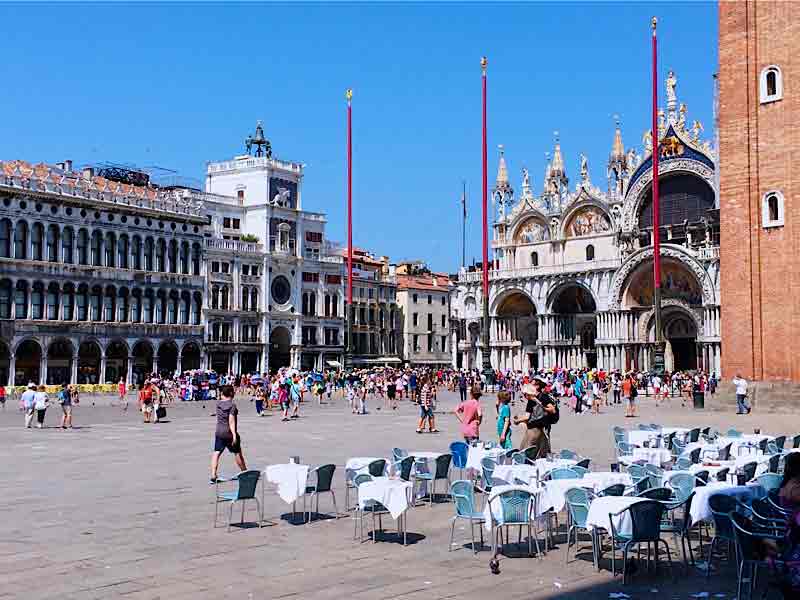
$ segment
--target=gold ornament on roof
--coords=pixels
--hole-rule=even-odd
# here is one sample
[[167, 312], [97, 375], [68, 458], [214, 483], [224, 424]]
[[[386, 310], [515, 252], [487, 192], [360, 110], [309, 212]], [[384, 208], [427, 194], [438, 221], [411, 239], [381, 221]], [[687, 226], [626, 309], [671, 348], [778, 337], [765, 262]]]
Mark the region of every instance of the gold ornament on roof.
[[348, 88], [346, 91], [345, 96], [347, 101], [350, 102], [352, 98], [353, 94], [352, 89]]
[[700, 134], [704, 129], [702, 123], [698, 120], [694, 120], [692, 126], [692, 138], [695, 143], [699, 141]]
[[480, 62], [481, 68], [484, 74], [486, 70], [488, 65], [488, 60], [486, 56], [482, 56]]

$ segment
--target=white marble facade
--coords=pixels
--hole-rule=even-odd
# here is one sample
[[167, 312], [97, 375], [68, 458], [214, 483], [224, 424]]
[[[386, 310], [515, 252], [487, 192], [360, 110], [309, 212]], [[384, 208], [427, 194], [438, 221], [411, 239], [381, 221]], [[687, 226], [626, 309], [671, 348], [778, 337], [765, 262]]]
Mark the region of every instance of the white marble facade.
[[[586, 157], [581, 156], [580, 181], [570, 190], [559, 141], [547, 166], [542, 193], [535, 196], [527, 169], [523, 169], [521, 192], [516, 195], [510, 184], [502, 148], [492, 200], [496, 210], [493, 227], [494, 269], [490, 270], [489, 310], [491, 363], [496, 368], [521, 370], [559, 366], [616, 369], [649, 369], [654, 339], [652, 217], [652, 134], [645, 132], [642, 155], [623, 146], [621, 130], [618, 124], [607, 166], [608, 187], [604, 192], [591, 182]], [[658, 139], [661, 228], [663, 334], [667, 342], [666, 365], [668, 370], [701, 369], [720, 375], [719, 214], [714, 174], [717, 159], [709, 143], [698, 139], [702, 126], [696, 122], [689, 129], [685, 109], [672, 95], [660, 119]], [[483, 349], [480, 335], [483, 300], [480, 267], [462, 270], [451, 298], [453, 324], [453, 364], [465, 367], [480, 367]]]

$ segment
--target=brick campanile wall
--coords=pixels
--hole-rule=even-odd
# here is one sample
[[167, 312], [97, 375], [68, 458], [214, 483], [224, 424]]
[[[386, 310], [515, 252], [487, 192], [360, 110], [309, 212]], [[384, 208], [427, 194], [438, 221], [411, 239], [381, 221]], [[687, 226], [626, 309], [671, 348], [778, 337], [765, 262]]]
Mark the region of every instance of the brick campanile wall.
[[[749, 1], [719, 3], [719, 104], [720, 169], [722, 352], [723, 372], [730, 378], [738, 372], [750, 379], [800, 382], [800, 353], [795, 351], [800, 335], [800, 227], [795, 230], [800, 201], [793, 192], [798, 185], [800, 166], [794, 167], [798, 158], [798, 120], [800, 104], [800, 85], [795, 85], [794, 75], [800, 75], [795, 65], [800, 48], [800, 3]], [[776, 64], [782, 71], [783, 99], [769, 104], [760, 104], [759, 79], [762, 68]], [[762, 197], [770, 190], [779, 190], [785, 198], [785, 226], [766, 229], [762, 227]]]

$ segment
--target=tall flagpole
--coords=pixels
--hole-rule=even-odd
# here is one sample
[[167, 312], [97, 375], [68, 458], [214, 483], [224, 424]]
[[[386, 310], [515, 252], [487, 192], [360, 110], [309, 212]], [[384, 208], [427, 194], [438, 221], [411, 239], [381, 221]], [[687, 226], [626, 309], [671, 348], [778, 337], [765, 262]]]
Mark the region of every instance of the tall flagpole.
[[352, 326], [353, 316], [352, 309], [353, 270], [352, 266], [353, 256], [352, 231], [352, 109], [351, 102], [353, 93], [351, 89], [346, 89], [347, 111], [347, 224], [348, 228], [347, 239], [347, 304], [346, 308], [347, 342], [345, 350], [345, 370], [352, 369], [352, 351], [353, 347]]
[[466, 201], [466, 184], [465, 180], [461, 183], [463, 184], [462, 193], [462, 265], [462, 269], [465, 268], [465, 254], [466, 232], [466, 220], [467, 216]]
[[491, 366], [490, 357], [489, 313], [488, 238], [488, 209], [487, 148], [487, 71], [488, 60], [485, 56], [481, 60], [482, 82], [482, 196], [481, 200], [482, 208], [482, 239], [483, 313], [483, 331], [482, 372], [486, 379], [486, 385], [494, 385], [494, 372]]
[[652, 152], [652, 173], [653, 177], [652, 188], [653, 224], [653, 263], [655, 335], [652, 370], [662, 376], [664, 370], [664, 356], [665, 348], [662, 327], [660, 234], [659, 172], [659, 157], [660, 143], [658, 127], [658, 82], [657, 59], [657, 36], [656, 32], [657, 18], [653, 17], [651, 22], [652, 28], [652, 126], [653, 147]]

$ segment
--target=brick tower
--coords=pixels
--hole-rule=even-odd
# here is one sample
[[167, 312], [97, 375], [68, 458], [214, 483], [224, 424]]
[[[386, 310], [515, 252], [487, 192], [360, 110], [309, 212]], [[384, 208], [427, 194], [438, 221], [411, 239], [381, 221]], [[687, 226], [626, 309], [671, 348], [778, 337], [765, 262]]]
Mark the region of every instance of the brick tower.
[[800, 159], [800, 93], [793, 87], [795, 74], [800, 74], [800, 12], [796, 3], [764, 1], [719, 2], [719, 159], [720, 171], [722, 336], [725, 341], [722, 355], [723, 371], [728, 378], [739, 372], [748, 379], [800, 382], [800, 361], [794, 347], [800, 338], [800, 210], [794, 190], [800, 191], [800, 169], [794, 168]]

